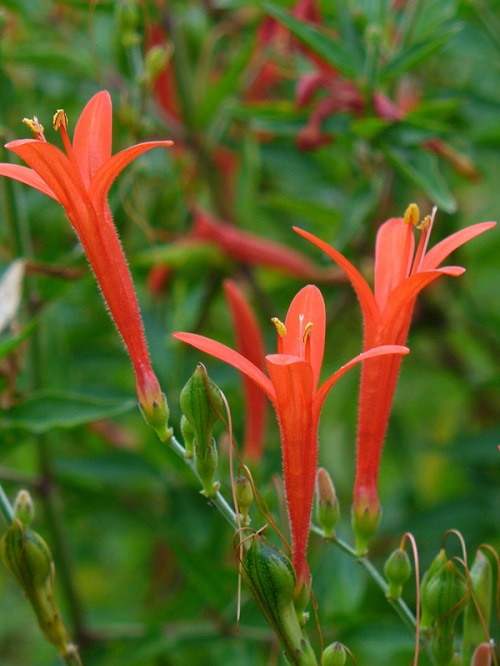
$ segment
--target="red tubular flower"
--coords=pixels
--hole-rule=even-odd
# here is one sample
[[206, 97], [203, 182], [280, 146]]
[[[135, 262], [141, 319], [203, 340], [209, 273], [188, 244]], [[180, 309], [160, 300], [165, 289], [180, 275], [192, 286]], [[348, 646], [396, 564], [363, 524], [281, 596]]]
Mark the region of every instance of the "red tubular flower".
[[[265, 357], [264, 344], [261, 333], [254, 315], [246, 299], [233, 281], [227, 279], [224, 283], [224, 292], [231, 314], [236, 336], [236, 346], [239, 352], [263, 372], [265, 364]], [[264, 442], [267, 406], [266, 398], [264, 394], [255, 383], [247, 375], [243, 374], [244, 399], [246, 412], [243, 451], [244, 457], [258, 462], [262, 457]]]
[[266, 266], [289, 274], [299, 278], [317, 281], [330, 281], [338, 278], [338, 273], [319, 268], [304, 255], [270, 239], [261, 237], [241, 230], [231, 224], [219, 220], [197, 208], [194, 212], [194, 225], [190, 235], [191, 239], [208, 241], [214, 244], [224, 251], [232, 259], [245, 264]]
[[[296, 229], [297, 233], [309, 240], [329, 255], [345, 272], [356, 292], [362, 308], [364, 323], [364, 350], [380, 345], [405, 345], [407, 338], [415, 301], [420, 291], [442, 275], [460, 276], [466, 269], [456, 266], [439, 267], [451, 252], [473, 238], [495, 226], [495, 222], [480, 223], [456, 232], [427, 251], [427, 246], [434, 219], [435, 209], [418, 227], [422, 233], [416, 252], [414, 246], [413, 225], [419, 222], [418, 208], [412, 203], [403, 218], [391, 218], [380, 227], [376, 242], [374, 292], [353, 265], [338, 251], [306, 231]], [[360, 393], [357, 445], [357, 459], [354, 492], [354, 523], [366, 527], [368, 532], [375, 533], [380, 516], [380, 503], [377, 484], [382, 449], [401, 362], [401, 356], [392, 355], [369, 360], [363, 364]]]
[[109, 93], [104, 91], [95, 95], [85, 107], [76, 126], [72, 145], [67, 134], [67, 118], [61, 109], [54, 117], [54, 128], [60, 130], [66, 153], [45, 140], [42, 127], [36, 119], [24, 121], [35, 133], [35, 139], [13, 141], [5, 145], [31, 167], [9, 164], [0, 164], [0, 174], [27, 184], [56, 200], [63, 206], [88, 258], [112, 317], [124, 341], [133, 363], [139, 400], [146, 414], [163, 401], [160, 388], [151, 366], [137, 300], [129, 271], [112, 218], [107, 199], [108, 190], [116, 177], [130, 162], [141, 154], [155, 147], [171, 145], [172, 141], [153, 141], [133, 146], [111, 156], [112, 124], [112, 108]]
[[330, 389], [345, 372], [358, 362], [384, 354], [403, 354], [409, 352], [405, 347], [391, 346], [366, 351], [344, 365], [317, 388], [323, 359], [326, 317], [323, 298], [317, 287], [310, 285], [303, 288], [292, 301], [284, 324], [275, 319], [278, 336], [278, 353], [266, 356], [269, 377], [258, 367], [242, 355], [220, 343], [199, 335], [187, 333], [174, 333], [174, 337], [231, 365], [254, 381], [270, 399], [275, 409], [280, 426], [284, 477], [292, 542], [292, 561], [296, 571], [298, 588], [309, 583], [310, 575], [306, 557], [306, 552], [313, 498], [318, 455], [318, 427], [321, 408]]

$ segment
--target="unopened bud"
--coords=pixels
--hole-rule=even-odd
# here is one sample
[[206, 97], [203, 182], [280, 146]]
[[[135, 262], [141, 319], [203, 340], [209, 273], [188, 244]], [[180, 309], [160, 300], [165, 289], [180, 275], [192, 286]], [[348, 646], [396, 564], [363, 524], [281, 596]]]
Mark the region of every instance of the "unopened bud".
[[317, 500], [316, 509], [316, 518], [319, 525], [323, 530], [326, 537], [332, 537], [335, 533], [335, 528], [340, 517], [340, 508], [339, 503], [331, 477], [324, 468], [319, 468], [316, 477], [316, 496]]
[[21, 490], [18, 494], [14, 502], [14, 516], [19, 519], [22, 524], [26, 526], [30, 525], [34, 518], [35, 512], [34, 504], [31, 496], [29, 492], [25, 490]]
[[202, 484], [204, 494], [211, 498], [218, 489], [218, 485], [214, 481], [218, 460], [216, 444], [212, 436], [212, 428], [224, 408], [222, 394], [216, 384], [210, 380], [203, 365], [199, 364], [181, 392], [180, 399], [181, 408], [186, 418], [189, 422], [194, 432], [194, 450], [195, 468]]
[[472, 657], [471, 666], [491, 666], [493, 662], [493, 644], [489, 642], [484, 642], [477, 647]]
[[463, 636], [463, 651], [464, 663], [467, 664], [476, 646], [488, 639], [487, 631], [491, 621], [493, 578], [491, 563], [482, 550], [478, 549], [472, 566], [469, 571], [471, 590], [472, 594], [464, 613]]
[[147, 87], [152, 87], [158, 77], [166, 68], [172, 53], [172, 46], [169, 44], [158, 44], [149, 49], [146, 54], [144, 64], [144, 81]]
[[397, 600], [401, 596], [403, 585], [407, 582], [411, 575], [412, 570], [409, 556], [404, 549], [395, 549], [386, 561], [384, 568], [384, 573], [386, 578], [389, 583], [389, 590], [387, 596], [391, 599]]
[[297, 618], [293, 602], [296, 580], [295, 571], [289, 559], [261, 535], [257, 533], [252, 538], [250, 547], [243, 560], [242, 575], [244, 581], [267, 621], [274, 630], [280, 640], [288, 661], [303, 666], [317, 666], [317, 661], [309, 643], [304, 635]]
[[249, 479], [245, 476], [238, 476], [235, 480], [235, 492], [238, 508], [243, 517], [247, 519], [249, 510], [254, 498], [254, 494], [252, 485]]
[[336, 642], [331, 644], [324, 650], [321, 661], [321, 666], [344, 666], [346, 662], [347, 656], [346, 648], [340, 642]]

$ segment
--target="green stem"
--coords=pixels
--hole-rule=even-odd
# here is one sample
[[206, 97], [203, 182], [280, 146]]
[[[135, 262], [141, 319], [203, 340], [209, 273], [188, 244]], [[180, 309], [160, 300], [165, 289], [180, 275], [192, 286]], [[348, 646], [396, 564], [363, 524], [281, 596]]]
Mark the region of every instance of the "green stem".
[[0, 483], [0, 510], [4, 516], [9, 525], [11, 524], [14, 518], [14, 513], [13, 508], [6, 494], [3, 489], [2, 485]]
[[363, 568], [366, 572], [383, 592], [388, 602], [394, 609], [409, 629], [414, 633], [417, 627], [417, 622], [415, 616], [405, 602], [400, 598], [396, 600], [388, 597], [389, 585], [371, 562], [366, 556], [359, 556], [353, 547], [337, 537], [327, 537], [321, 528], [313, 525], [310, 530], [319, 536], [335, 545]]
[[[230, 525], [235, 529], [239, 529], [240, 525], [237, 514], [218, 490], [214, 495], [215, 496], [209, 498], [210, 503], [217, 508], [217, 509]], [[185, 453], [185, 449], [172, 433], [170, 437], [162, 441], [170, 447], [172, 451], [188, 465], [195, 476], [199, 479], [199, 477], [196, 471], [193, 458], [186, 457]]]

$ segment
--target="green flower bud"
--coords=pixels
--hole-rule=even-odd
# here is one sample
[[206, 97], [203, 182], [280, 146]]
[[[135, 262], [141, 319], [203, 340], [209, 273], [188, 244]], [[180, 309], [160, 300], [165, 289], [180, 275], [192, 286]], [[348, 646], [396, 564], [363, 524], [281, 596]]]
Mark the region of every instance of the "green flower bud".
[[346, 662], [347, 656], [346, 648], [339, 642], [336, 642], [331, 644], [325, 649], [323, 653], [321, 662], [321, 666], [344, 666]]
[[26, 526], [30, 525], [34, 518], [35, 512], [34, 504], [31, 496], [29, 492], [25, 490], [21, 490], [18, 494], [14, 502], [14, 511], [15, 517], [19, 519], [22, 524]]
[[301, 628], [297, 618], [293, 602], [296, 583], [295, 571], [289, 559], [261, 535], [257, 533], [251, 539], [251, 545], [243, 560], [242, 573], [243, 580], [257, 603], [266, 620], [273, 629], [280, 640], [286, 657], [289, 662], [301, 666], [317, 666], [317, 662], [311, 647]]
[[453, 633], [445, 632], [438, 630], [431, 637], [430, 648], [434, 666], [453, 666], [454, 660], [454, 640]]
[[422, 604], [441, 633], [447, 633], [452, 634], [456, 620], [463, 611], [468, 597], [468, 588], [466, 579], [459, 571], [452, 560], [448, 560], [428, 581], [422, 592]]
[[324, 468], [319, 468], [316, 477], [316, 496], [317, 500], [316, 509], [316, 518], [319, 525], [323, 530], [326, 537], [332, 537], [335, 533], [335, 527], [340, 517], [340, 508], [339, 503], [331, 477]]
[[221, 392], [217, 385], [209, 379], [205, 368], [202, 364], [198, 364], [197, 368], [181, 392], [180, 399], [181, 408], [194, 433], [194, 451], [195, 469], [202, 483], [204, 494], [208, 497], [212, 497], [218, 489], [218, 484], [214, 484], [214, 479], [218, 460], [216, 444], [212, 436], [212, 428], [224, 408]]
[[[492, 660], [493, 654], [493, 647], [490, 642], [486, 642], [479, 645], [476, 649], [472, 657], [471, 666], [491, 666], [493, 662]], [[464, 661], [464, 665], [469, 662]]]
[[62, 621], [54, 599], [54, 578], [55, 572], [51, 552], [43, 538], [19, 520], [15, 518], [0, 540], [0, 556], [7, 569], [16, 579], [22, 588], [37, 617], [39, 625], [46, 638], [54, 645], [62, 656], [68, 656], [75, 653], [76, 649], [71, 643], [66, 629]]
[[144, 82], [147, 87], [152, 87], [158, 77], [166, 68], [172, 53], [172, 46], [169, 44], [158, 44], [149, 49], [146, 54], [144, 64]]
[[396, 600], [401, 596], [403, 585], [407, 582], [411, 575], [412, 570], [409, 556], [404, 549], [395, 549], [386, 561], [384, 568], [384, 573], [386, 578], [389, 583], [389, 590], [387, 594], [388, 598]]
[[[473, 596], [467, 605], [464, 615], [462, 656], [464, 664], [468, 664], [476, 646], [489, 639], [484, 627], [489, 628], [491, 620], [493, 577], [491, 563], [483, 551], [478, 549], [472, 566], [469, 573], [472, 594]], [[476, 603], [479, 608], [479, 615]]]
[[184, 454], [186, 458], [192, 458], [194, 454], [194, 445], [195, 433], [193, 428], [188, 420], [185, 415], [182, 415], [180, 423], [181, 432], [183, 437], [185, 449], [185, 454]]
[[239, 510], [244, 518], [247, 519], [250, 506], [253, 502], [254, 496], [252, 485], [249, 479], [244, 476], [238, 476], [235, 480], [235, 491], [236, 499]]

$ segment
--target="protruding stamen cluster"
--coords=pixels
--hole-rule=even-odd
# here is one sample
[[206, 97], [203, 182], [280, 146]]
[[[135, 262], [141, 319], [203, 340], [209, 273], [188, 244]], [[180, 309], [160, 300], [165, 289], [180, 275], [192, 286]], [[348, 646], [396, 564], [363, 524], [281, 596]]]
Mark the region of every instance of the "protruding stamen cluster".
[[272, 322], [275, 326], [279, 338], [283, 338], [287, 335], [287, 330], [285, 324], [278, 319], [277, 317], [273, 317], [271, 320]]
[[418, 205], [412, 202], [407, 208], [404, 214], [404, 222], [409, 225], [414, 226], [418, 226], [420, 219], [420, 211]]
[[62, 127], [66, 131], [68, 127], [68, 117], [63, 109], [58, 109], [53, 117], [53, 127], [56, 132]]
[[38, 120], [38, 118], [34, 115], [33, 119], [25, 118], [21, 121], [34, 133], [36, 139], [42, 141], [46, 141], [44, 134], [44, 129]]

